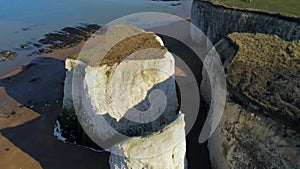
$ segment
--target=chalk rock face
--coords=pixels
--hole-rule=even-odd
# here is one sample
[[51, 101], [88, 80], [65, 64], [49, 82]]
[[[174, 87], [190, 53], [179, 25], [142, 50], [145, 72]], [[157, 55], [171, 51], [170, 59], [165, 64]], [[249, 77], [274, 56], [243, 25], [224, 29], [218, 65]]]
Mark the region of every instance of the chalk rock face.
[[144, 137], [135, 137], [128, 139], [121, 143], [116, 145], [113, 149], [113, 152], [119, 152], [121, 156], [113, 154], [110, 157], [110, 167], [114, 169], [136, 169], [140, 168], [159, 169], [182, 169], [186, 167], [185, 160], [185, 135], [184, 126], [185, 126], [183, 114], [179, 114], [176, 120], [167, 126], [162, 129], [161, 131], [152, 133]]
[[[228, 98], [223, 116], [218, 128], [209, 140], [209, 146], [211, 164], [213, 168], [299, 168], [300, 164], [300, 151], [299, 142], [300, 138], [299, 125], [300, 114], [299, 103], [299, 87], [298, 83], [300, 79], [299, 73], [299, 41], [288, 42], [281, 39], [277, 36], [258, 34], [235, 33], [227, 36], [227, 40], [220, 41], [225, 44], [218, 44], [219, 50], [225, 65], [228, 64], [226, 73], [229, 88], [228, 93]], [[230, 47], [231, 50], [223, 50], [224, 45]], [[236, 52], [232, 52], [235, 45], [237, 47]], [[231, 54], [235, 55], [234, 59]]]
[[84, 63], [78, 60], [67, 58], [65, 62], [66, 74], [64, 86], [64, 90], [63, 105], [63, 109], [68, 111], [69, 113], [73, 113], [75, 112], [73, 104], [73, 99], [76, 99], [72, 97], [72, 81], [74, 70], [74, 68], [81, 64], [85, 64]]
[[[143, 32], [135, 27], [131, 34], [126, 34], [122, 37], [122, 30], [118, 26], [110, 29], [105, 34], [105, 42], [95, 49], [100, 48], [99, 52], [106, 51], [97, 55], [103, 55], [101, 62], [96, 63], [95, 58], [91, 58], [89, 53], [82, 53], [83, 61], [87, 64], [77, 68], [78, 77], [79, 81], [73, 81], [73, 86], [78, 86], [79, 89], [77, 93], [73, 91], [75, 98], [81, 98], [81, 101], [74, 104], [79, 112], [76, 112], [82, 126], [91, 132], [92, 139], [98, 144], [114, 143], [108, 140], [114, 139], [121, 134], [128, 136], [141, 135], [142, 133], [156, 130], [175, 119], [178, 106], [175, 87], [174, 72], [174, 58], [163, 46], [162, 42], [159, 37], [152, 33]], [[109, 43], [114, 40], [116, 43]]]
[[299, 143], [300, 135], [295, 131], [269, 117], [266, 117], [262, 115], [256, 114], [244, 108], [240, 105], [233, 102], [227, 102], [221, 123], [213, 135], [209, 140], [209, 145], [208, 143], [211, 164], [213, 168], [221, 169], [244, 168], [298, 168], [300, 164], [300, 152]]
[[[141, 139], [140, 146], [135, 147], [136, 151], [144, 152], [144, 156], [149, 155], [155, 150], [164, 150], [163, 147], [171, 147], [164, 156], [170, 165], [179, 168], [183, 167], [185, 156], [185, 140], [183, 116], [178, 117], [177, 109], [178, 105], [174, 75], [175, 71], [175, 62], [172, 54], [168, 52], [160, 38], [153, 33], [144, 31], [135, 27], [122, 25], [118, 25], [108, 29], [102, 34], [96, 36], [90, 47], [84, 48], [81, 52], [78, 57], [69, 58], [66, 62], [66, 68], [68, 71], [66, 75], [63, 108], [68, 117], [63, 119], [67, 120], [76, 113], [78, 119], [83, 129], [96, 144], [105, 149], [111, 149], [111, 147], [119, 147], [118, 151], [119, 155], [124, 154], [126, 158], [136, 155], [137, 152], [131, 151], [127, 148], [120, 148], [125, 144], [120, 142], [126, 139], [126, 145], [136, 144], [136, 139]], [[126, 162], [126, 166], [143, 166], [138, 168], [147, 168], [154, 161], [159, 162], [158, 157], [146, 157], [142, 163], [137, 164]], [[112, 155], [111, 161], [111, 166], [120, 166], [122, 157], [117, 157], [118, 155]], [[139, 148], [153, 146], [153, 150], [145, 151]], [[171, 133], [177, 133], [174, 137]], [[173, 144], [179, 140], [179, 144]], [[177, 161], [170, 163], [172, 159]], [[142, 138], [132, 136], [143, 136]]]

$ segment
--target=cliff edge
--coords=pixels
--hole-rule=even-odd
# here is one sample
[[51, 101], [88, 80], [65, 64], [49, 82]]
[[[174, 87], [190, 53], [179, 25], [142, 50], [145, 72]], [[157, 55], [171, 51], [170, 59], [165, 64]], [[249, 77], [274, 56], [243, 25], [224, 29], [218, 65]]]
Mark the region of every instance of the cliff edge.
[[299, 100], [300, 96], [298, 83], [300, 79], [299, 65], [300, 61], [300, 41], [296, 41], [288, 42], [274, 35], [238, 33], [228, 34], [228, 36], [215, 45], [226, 66], [226, 73], [228, 85], [228, 99], [221, 122], [214, 134], [209, 140], [209, 145], [210, 157], [213, 168], [298, 168], [300, 159], [300, 149], [299, 145], [300, 135], [299, 129], [300, 115], [300, 104]]

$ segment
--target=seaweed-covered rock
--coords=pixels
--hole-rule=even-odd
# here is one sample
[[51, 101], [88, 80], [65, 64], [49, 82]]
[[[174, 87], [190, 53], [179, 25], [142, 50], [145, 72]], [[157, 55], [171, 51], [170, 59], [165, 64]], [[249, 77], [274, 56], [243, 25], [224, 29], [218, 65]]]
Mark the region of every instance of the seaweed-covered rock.
[[7, 61], [13, 59], [16, 55], [16, 53], [12, 51], [1, 51], [0, 54], [0, 61]]
[[50, 33], [45, 35], [45, 38], [39, 40], [39, 42], [45, 45], [50, 45], [48, 46], [52, 49], [60, 49], [72, 47], [78, 44], [83, 41], [87, 40], [91, 35], [92, 34], [96, 32], [97, 30], [101, 28], [100, 26], [93, 24], [89, 24], [91, 25], [84, 25], [80, 27], [72, 28], [74, 27], [66, 27], [59, 31], [54, 33]]
[[211, 163], [214, 168], [298, 168], [300, 165], [300, 149], [299, 145], [300, 135], [299, 131], [300, 113], [300, 91], [299, 87], [300, 75], [299, 68], [300, 58], [300, 41], [287, 42], [274, 35], [235, 33], [229, 35], [215, 46], [220, 54], [223, 60], [227, 70], [228, 92], [229, 98], [227, 102], [223, 116], [219, 126], [213, 135], [209, 140], [209, 147]]

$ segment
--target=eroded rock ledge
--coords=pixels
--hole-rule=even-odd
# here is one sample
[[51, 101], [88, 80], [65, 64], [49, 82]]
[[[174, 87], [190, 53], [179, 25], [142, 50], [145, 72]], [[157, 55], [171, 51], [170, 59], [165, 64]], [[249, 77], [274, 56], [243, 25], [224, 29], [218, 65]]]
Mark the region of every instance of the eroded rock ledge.
[[[94, 47], [85, 49], [78, 55], [70, 57], [66, 61], [66, 67], [67, 71], [66, 75], [64, 92], [63, 111], [59, 120], [65, 133], [68, 137], [69, 141], [76, 141], [78, 140], [84, 144], [93, 144], [91, 140], [94, 142], [101, 147], [113, 151], [110, 160], [111, 168], [174, 168], [185, 168], [185, 136], [183, 115], [178, 112], [178, 104], [176, 92], [174, 75], [175, 71], [175, 63], [172, 54], [168, 52], [160, 38], [153, 33], [144, 31], [132, 26], [117, 25], [106, 30], [104, 34], [95, 36], [96, 42], [99, 36], [99, 43], [93, 42]], [[91, 139], [87, 139], [86, 133], [88, 133]], [[166, 164], [160, 162], [165, 160]]]
[[298, 83], [300, 79], [299, 65], [300, 61], [300, 41], [287, 42], [274, 35], [235, 33], [229, 35], [215, 46], [219, 52], [224, 63], [227, 67], [226, 74], [229, 87], [228, 92], [229, 98], [227, 102], [221, 123], [209, 141], [209, 147], [211, 163], [214, 168], [298, 168], [300, 159], [300, 146], [299, 142], [300, 138], [299, 126], [300, 118], [300, 92]]

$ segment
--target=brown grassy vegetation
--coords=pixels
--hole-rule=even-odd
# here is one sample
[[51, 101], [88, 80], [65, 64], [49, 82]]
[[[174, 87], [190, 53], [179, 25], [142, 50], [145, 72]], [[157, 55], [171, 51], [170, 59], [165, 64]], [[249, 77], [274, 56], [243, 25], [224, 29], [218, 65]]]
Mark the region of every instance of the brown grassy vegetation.
[[262, 11], [274, 13], [279, 13], [283, 15], [291, 16], [300, 17], [300, 1], [298, 0], [208, 0], [216, 4], [220, 4], [225, 6], [237, 8], [242, 9], [246, 9]]
[[247, 98], [261, 106], [267, 110], [289, 121], [295, 122], [300, 120], [300, 115], [300, 41], [287, 42], [274, 35], [237, 33], [234, 33], [227, 36], [238, 45], [239, 49], [235, 57], [229, 65], [227, 69], [227, 79], [230, 86], [236, 91], [243, 94]]

